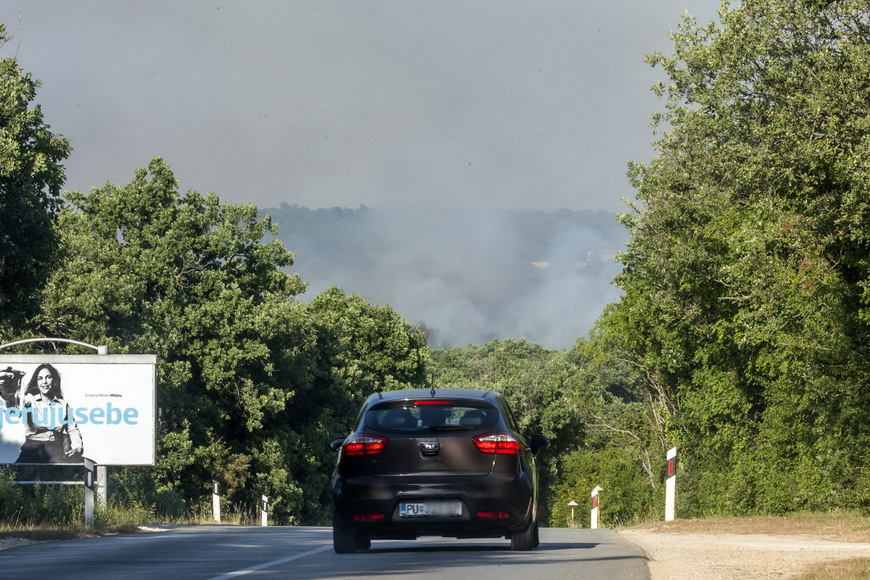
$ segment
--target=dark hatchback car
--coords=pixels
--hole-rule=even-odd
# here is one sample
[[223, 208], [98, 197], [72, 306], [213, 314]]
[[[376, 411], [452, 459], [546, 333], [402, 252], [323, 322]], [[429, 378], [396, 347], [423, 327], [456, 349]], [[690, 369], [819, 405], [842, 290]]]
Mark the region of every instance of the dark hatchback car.
[[339, 455], [333, 476], [333, 540], [336, 553], [348, 553], [369, 548], [373, 539], [415, 539], [421, 536], [441, 536], [463, 538], [509, 537], [512, 550], [530, 550], [538, 545], [538, 479], [534, 456], [550, 442], [543, 435], [522, 436], [504, 398], [496, 392], [460, 389], [420, 390], [375, 393], [364, 404], [353, 432], [346, 438], [333, 440], [330, 445]]

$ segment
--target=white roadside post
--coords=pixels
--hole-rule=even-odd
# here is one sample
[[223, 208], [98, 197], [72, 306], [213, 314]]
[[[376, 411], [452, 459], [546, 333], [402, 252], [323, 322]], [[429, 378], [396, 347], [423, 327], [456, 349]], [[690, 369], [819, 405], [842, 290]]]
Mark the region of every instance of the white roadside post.
[[261, 498], [261, 526], [268, 526], [268, 502], [269, 500], [267, 496], [263, 495]]
[[592, 504], [591, 515], [591, 529], [597, 529], [599, 526], [600, 509], [599, 502], [599, 492], [604, 490], [597, 485], [591, 492], [591, 500]]
[[665, 501], [665, 521], [673, 521], [675, 518], [675, 486], [676, 472], [677, 448], [675, 447], [667, 451], [667, 469], [665, 485], [666, 496]]
[[213, 518], [215, 522], [219, 523], [221, 522], [220, 503], [220, 485], [218, 481], [212, 479], [212, 496]]
[[576, 528], [575, 517], [575, 508], [579, 505], [576, 501], [572, 500], [567, 504], [571, 508], [570, 523], [570, 528]]

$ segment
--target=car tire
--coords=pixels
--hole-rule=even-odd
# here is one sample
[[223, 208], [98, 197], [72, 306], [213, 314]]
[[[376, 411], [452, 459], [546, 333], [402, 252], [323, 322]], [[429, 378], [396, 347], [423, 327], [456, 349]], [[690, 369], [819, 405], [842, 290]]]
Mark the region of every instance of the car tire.
[[352, 553], [358, 549], [356, 538], [355, 532], [333, 523], [333, 543], [334, 551], [339, 554]]
[[535, 522], [534, 527], [534, 534], [533, 547], [535, 548], [539, 546], [540, 545], [539, 532], [539, 527], [537, 522]]
[[535, 533], [537, 526], [536, 522], [534, 520], [530, 520], [526, 526], [511, 533], [511, 550], [516, 551], [527, 551], [535, 548]]
[[367, 536], [362, 533], [358, 532], [357, 533], [354, 539], [356, 550], [364, 551], [369, 549], [371, 546], [371, 539]]

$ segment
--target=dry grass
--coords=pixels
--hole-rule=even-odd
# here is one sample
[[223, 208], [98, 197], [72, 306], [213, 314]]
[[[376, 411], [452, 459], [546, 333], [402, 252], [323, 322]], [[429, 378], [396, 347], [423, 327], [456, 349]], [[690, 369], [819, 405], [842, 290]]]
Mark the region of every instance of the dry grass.
[[823, 563], [814, 565], [800, 575], [796, 577], [796, 580], [854, 580], [870, 578], [870, 559], [857, 558], [852, 559]]
[[870, 542], [870, 517], [857, 514], [844, 513], [840, 514], [802, 515], [779, 517], [717, 518], [649, 523], [631, 527], [633, 529], [651, 532], [674, 533], [737, 534], [756, 534], [797, 536], [843, 542]]
[[[97, 513], [94, 526], [89, 527], [80, 522], [72, 522], [67, 524], [39, 523], [32, 521], [16, 520], [8, 522], [0, 522], [0, 541], [14, 539], [38, 541], [64, 540], [85, 537], [90, 537], [140, 532], [141, 526], [157, 521], [153, 513], [135, 507], [113, 506]], [[234, 505], [224, 507], [221, 523], [228, 525], [260, 525], [260, 517], [255, 518], [252, 510], [247, 510]], [[206, 525], [215, 523], [209, 506], [208, 510], [203, 509], [191, 512], [186, 517], [171, 521], [158, 522], [164, 524]]]

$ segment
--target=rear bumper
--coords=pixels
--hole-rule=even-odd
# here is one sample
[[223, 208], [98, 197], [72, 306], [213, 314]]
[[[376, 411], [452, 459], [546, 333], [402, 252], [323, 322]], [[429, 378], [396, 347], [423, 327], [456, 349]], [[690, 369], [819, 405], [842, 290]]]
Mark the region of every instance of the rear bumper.
[[[364, 476], [346, 478], [336, 475], [333, 480], [333, 496], [335, 508], [335, 524], [350, 529], [364, 531], [370, 537], [386, 539], [411, 539], [426, 535], [454, 537], [500, 537], [509, 535], [512, 531], [524, 527], [535, 514], [533, 484], [530, 477], [515, 473], [509, 475], [493, 473], [485, 476], [404, 476], [386, 477]], [[428, 500], [460, 500], [462, 507], [462, 516], [430, 516], [414, 518], [404, 518], [399, 515], [399, 503]], [[507, 518], [489, 518], [479, 516], [483, 512], [501, 512], [507, 514]], [[357, 521], [353, 516], [379, 517], [383, 519]]]

